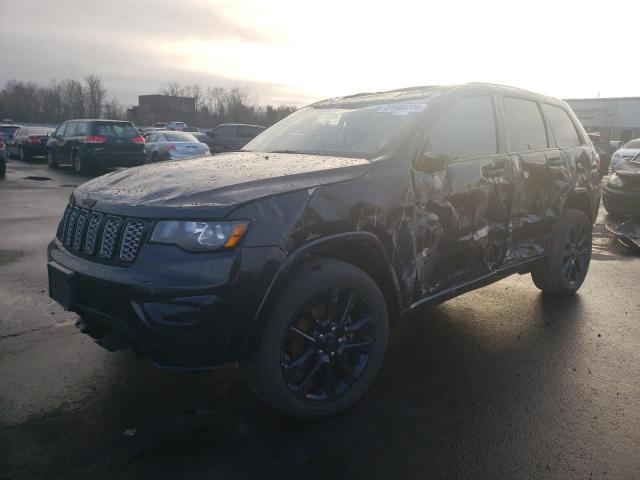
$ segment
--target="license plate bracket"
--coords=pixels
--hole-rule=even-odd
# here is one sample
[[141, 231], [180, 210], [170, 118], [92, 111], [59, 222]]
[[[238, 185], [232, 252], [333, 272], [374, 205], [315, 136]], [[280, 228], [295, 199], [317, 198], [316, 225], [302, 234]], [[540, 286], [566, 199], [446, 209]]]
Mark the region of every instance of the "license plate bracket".
[[49, 291], [49, 296], [57, 302], [67, 310], [69, 310], [77, 304], [77, 278], [75, 273], [57, 264], [49, 263], [47, 267], [48, 269]]

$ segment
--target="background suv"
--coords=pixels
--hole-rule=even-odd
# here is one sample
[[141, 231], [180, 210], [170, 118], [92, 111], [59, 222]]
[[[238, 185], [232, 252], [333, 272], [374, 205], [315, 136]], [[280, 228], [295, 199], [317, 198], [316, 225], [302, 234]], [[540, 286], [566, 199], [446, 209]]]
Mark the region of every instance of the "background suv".
[[232, 151], [241, 149], [248, 142], [263, 131], [264, 127], [256, 125], [224, 123], [219, 125], [206, 133], [215, 140], [212, 149], [212, 153], [227, 151]]
[[54, 128], [44, 127], [23, 127], [18, 128], [14, 133], [13, 139], [7, 143], [7, 150], [9, 157], [16, 156], [21, 160], [25, 161], [30, 159], [35, 156], [46, 156], [47, 152], [47, 144], [49, 139], [49, 135], [54, 131]]
[[514, 88], [480, 84], [453, 87], [424, 87], [330, 99], [301, 109], [260, 134], [240, 152], [156, 164], [99, 177], [81, 185], [73, 193], [48, 252], [50, 295], [66, 308], [80, 313], [79, 328], [109, 350], [133, 346], [163, 367], [199, 369], [239, 360], [252, 390], [269, 405], [298, 419], [331, 415], [352, 405], [372, 383], [383, 361], [389, 330], [419, 306], [443, 301], [515, 273], [530, 273], [536, 286], [548, 294], [564, 296], [575, 293], [585, 280], [591, 256], [592, 229], [601, 196], [598, 154], [566, 102]]
[[47, 144], [47, 158], [49, 167], [54, 168], [61, 164], [71, 164], [78, 173], [91, 169], [103, 169], [113, 167], [128, 167], [143, 164], [145, 159], [144, 146], [144, 139], [131, 122], [111, 120], [83, 120], [69, 120], [60, 125], [51, 136]]

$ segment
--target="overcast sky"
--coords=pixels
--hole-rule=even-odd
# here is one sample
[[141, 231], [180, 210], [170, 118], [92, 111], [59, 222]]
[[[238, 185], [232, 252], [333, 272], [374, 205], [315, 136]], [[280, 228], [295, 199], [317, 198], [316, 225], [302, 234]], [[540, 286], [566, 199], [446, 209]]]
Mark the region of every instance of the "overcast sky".
[[102, 77], [110, 94], [126, 105], [137, 103], [137, 94], [155, 93], [170, 81], [207, 86], [248, 86], [260, 104], [273, 103], [303, 104], [326, 97], [418, 85], [449, 84], [482, 81], [508, 84], [559, 97], [640, 96], [637, 61], [639, 1], [506, 1], [490, 0], [396, 1], [212, 0], [21, 0], [13, 2], [2, 0], [0, 86], [10, 79], [46, 82], [53, 78], [80, 78], [92, 73]]

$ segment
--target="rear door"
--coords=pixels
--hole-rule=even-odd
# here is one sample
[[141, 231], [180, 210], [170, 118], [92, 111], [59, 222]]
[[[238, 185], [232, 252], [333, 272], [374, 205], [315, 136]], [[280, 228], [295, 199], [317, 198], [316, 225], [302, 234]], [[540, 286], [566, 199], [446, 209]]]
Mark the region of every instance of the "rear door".
[[454, 288], [492, 273], [501, 266], [507, 247], [506, 229], [511, 192], [509, 160], [504, 151], [495, 96], [488, 94], [460, 97], [437, 117], [428, 130], [427, 138], [414, 169], [414, 189], [416, 197], [416, 260], [418, 267], [419, 296], [431, 295], [447, 288]]
[[553, 188], [550, 175], [549, 164], [560, 160], [557, 149], [550, 144], [546, 127], [541, 111], [539, 102], [525, 97], [503, 96], [502, 101], [504, 112], [506, 146], [509, 153], [513, 172], [514, 193], [509, 222], [510, 247], [506, 260], [508, 264], [514, 264], [543, 254], [549, 241], [554, 218], [549, 208], [553, 201], [551, 197]]

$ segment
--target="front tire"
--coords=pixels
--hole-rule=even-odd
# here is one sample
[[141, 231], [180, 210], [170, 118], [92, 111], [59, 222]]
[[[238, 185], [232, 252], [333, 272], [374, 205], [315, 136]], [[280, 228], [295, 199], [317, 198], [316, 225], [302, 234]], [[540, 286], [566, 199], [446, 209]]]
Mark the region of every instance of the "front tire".
[[58, 167], [59, 165], [58, 161], [55, 158], [52, 152], [48, 150], [47, 155], [47, 163], [49, 167], [50, 168], [54, 169]]
[[558, 225], [546, 258], [531, 273], [534, 284], [545, 293], [561, 296], [573, 295], [580, 287], [586, 278], [590, 262], [592, 243], [592, 223], [583, 211], [572, 209], [566, 209], [558, 220]]
[[303, 264], [291, 277], [281, 293], [265, 324], [252, 355], [240, 363], [251, 390], [266, 403], [294, 419], [310, 419], [331, 416], [344, 410], [359, 400], [372, 383], [381, 367], [387, 345], [389, 324], [386, 302], [378, 286], [365, 272], [347, 263], [329, 259], [314, 259]]

